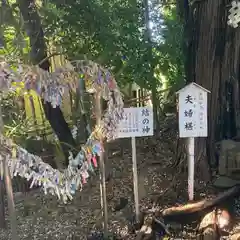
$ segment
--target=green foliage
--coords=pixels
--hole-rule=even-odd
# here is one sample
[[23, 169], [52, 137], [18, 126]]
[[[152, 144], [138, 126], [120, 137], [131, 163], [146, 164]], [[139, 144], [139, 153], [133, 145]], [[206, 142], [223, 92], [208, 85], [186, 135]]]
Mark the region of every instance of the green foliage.
[[178, 15], [177, 14], [176, 5], [170, 5], [163, 6], [162, 11], [161, 10], [164, 23], [161, 34], [162, 38], [162, 42], [158, 49], [158, 53], [161, 57], [160, 56], [161, 61], [160, 62], [158, 71], [167, 78], [169, 86], [175, 86], [175, 90], [179, 88], [183, 85], [185, 81], [184, 72], [184, 57], [182, 49], [183, 33], [183, 25]]
[[[131, 0], [64, 0], [45, 0], [43, 1], [37, 1], [46, 41], [49, 45], [60, 46], [67, 58], [71, 60], [87, 58], [97, 62], [112, 70], [120, 86], [130, 83], [134, 81], [141, 87], [151, 89], [153, 81], [151, 73], [151, 67], [154, 71], [154, 76], [157, 80], [157, 87], [159, 91], [161, 88], [166, 89], [158, 92], [158, 107], [161, 107], [159, 103], [174, 102], [174, 98], [170, 98], [173, 94], [184, 82], [184, 76], [183, 65], [184, 59], [182, 48], [183, 27], [181, 21], [177, 15], [176, 6], [173, 4], [162, 5], [156, 0], [149, 1], [150, 14], [152, 29], [152, 57], [149, 53], [148, 44], [146, 40], [146, 27], [143, 4], [139, 1]], [[0, 19], [0, 38], [3, 34], [5, 44], [4, 48], [0, 50], [0, 56], [4, 56], [4, 60], [13, 63], [19, 62], [28, 63], [29, 61], [30, 47], [29, 38], [20, 14], [16, 1], [12, 0], [5, 5], [0, 5], [0, 11], [5, 13]], [[36, 126], [33, 121], [26, 120], [24, 112], [16, 105], [16, 95], [10, 95], [2, 101], [3, 114], [5, 126], [5, 133], [10, 137], [17, 138], [22, 144], [30, 135], [25, 133], [31, 130], [36, 130]], [[56, 146], [57, 156], [61, 155], [60, 149], [56, 142], [52, 140]], [[166, 91], [169, 87], [172, 89], [166, 98]], [[164, 80], [166, 83], [163, 87]]]
[[160, 73], [166, 77], [169, 81], [169, 86], [178, 83], [183, 83], [183, 56], [181, 47], [182, 33], [182, 25], [178, 18], [176, 11], [176, 6], [169, 4], [165, 6], [156, 1], [150, 1], [150, 15], [153, 27], [153, 59], [150, 59], [145, 36], [144, 9], [142, 5], [133, 0], [112, 0], [108, 1], [104, 0], [84, 0], [80, 1], [70, 0], [64, 3], [58, 0], [48, 0], [40, 9], [42, 16], [46, 37], [56, 45], [60, 45], [63, 50], [69, 59], [77, 59], [85, 57], [110, 68], [114, 73], [119, 84], [122, 85], [134, 81], [142, 87], [151, 89], [151, 83], [150, 68], [153, 66], [159, 87], [161, 86], [161, 82]]
[[[150, 17], [152, 22], [153, 40], [153, 59], [149, 59], [148, 47], [145, 38], [144, 8], [140, 3], [134, 0], [83, 0], [79, 1], [73, 0], [66, 1], [52, 0], [45, 0], [38, 5], [42, 20], [45, 36], [47, 41], [55, 46], [60, 45], [63, 51], [69, 59], [80, 59], [84, 57], [94, 60], [111, 69], [114, 73], [120, 85], [135, 81], [138, 85], [150, 89], [151, 85], [150, 69], [152, 65], [155, 70], [155, 76], [158, 80], [159, 88], [161, 85], [161, 75], [165, 76], [170, 86], [183, 81], [183, 56], [181, 47], [182, 33], [182, 25], [177, 15], [175, 4], [169, 4], [163, 5], [156, 0], [149, 1], [150, 5]], [[28, 62], [29, 47], [29, 40], [26, 35], [22, 21], [17, 6], [16, 1], [11, 1], [8, 6], [0, 6], [7, 10], [4, 19], [3, 29], [5, 44], [5, 48], [0, 50], [0, 54], [7, 56], [10, 62], [18, 59], [18, 61]]]
[[[134, 81], [142, 87], [151, 89], [152, 78], [150, 74], [151, 67], [154, 67], [154, 75], [157, 80], [158, 88], [161, 88], [163, 79], [166, 79], [168, 87], [174, 86], [178, 89], [184, 82], [182, 43], [183, 27], [177, 13], [175, 4], [162, 4], [155, 0], [149, 1], [151, 24], [152, 25], [153, 41], [152, 48], [153, 58], [149, 57], [148, 47], [145, 38], [145, 33], [146, 25], [144, 21], [144, 9], [141, 3], [133, 0], [83, 0], [79, 1], [73, 0], [66, 1], [52, 0], [45, 0], [38, 5], [39, 11], [42, 18], [42, 22], [46, 40], [50, 45], [61, 46], [62, 50], [70, 60], [86, 58], [96, 61], [112, 70], [120, 86]], [[29, 40], [27, 36], [15, 1], [11, 1], [7, 8], [8, 10], [4, 18], [3, 30], [5, 42], [5, 48], [0, 51], [0, 55], [4, 55], [7, 60], [13, 62], [19, 61], [27, 63], [29, 51]], [[9, 17], [14, 16], [14, 21]]]
[[6, 136], [13, 138], [17, 138], [22, 137], [24, 138], [29, 137], [29, 133], [34, 133], [35, 136], [36, 132], [36, 126], [33, 119], [26, 119], [25, 112], [23, 106], [23, 104], [22, 99], [17, 96], [13, 93], [11, 93], [6, 96], [4, 96], [1, 100], [1, 104], [2, 114], [4, 125], [4, 131]]
[[28, 63], [29, 44], [29, 40], [25, 33], [24, 26], [22, 19], [20, 16], [19, 10], [17, 7], [16, 1], [12, 0], [13, 1], [2, 1], [0, 5], [0, 12], [3, 13], [0, 19], [0, 34], [1, 40], [4, 44], [4, 48], [0, 48], [0, 56], [4, 56], [4, 60], [10, 62], [21, 62]]
[[[52, 13], [48, 8], [49, 4], [42, 7], [41, 11], [44, 16], [44, 24], [46, 31], [46, 35], [53, 39], [55, 45], [59, 43], [70, 59], [75, 59], [82, 58], [83, 55], [112, 69], [119, 83], [124, 84], [128, 82], [135, 81], [142, 86], [149, 86], [148, 80], [149, 64], [147, 53], [147, 47], [143, 37], [144, 22], [143, 21], [143, 8], [133, 0], [115, 1], [97, 0], [99, 1], [89, 0], [77, 1], [73, 0], [67, 1], [64, 5], [55, 0], [51, 0], [51, 9], [55, 9]], [[55, 29], [54, 34], [54, 40], [52, 37], [52, 29]], [[56, 13], [56, 8], [59, 12], [59, 14]]]

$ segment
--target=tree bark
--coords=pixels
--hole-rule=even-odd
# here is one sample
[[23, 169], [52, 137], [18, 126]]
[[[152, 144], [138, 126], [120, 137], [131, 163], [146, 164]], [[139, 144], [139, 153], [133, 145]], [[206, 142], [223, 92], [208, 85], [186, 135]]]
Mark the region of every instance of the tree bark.
[[240, 186], [236, 186], [224, 192], [217, 194], [219, 195], [212, 199], [206, 199], [198, 201], [194, 203], [188, 203], [188, 204], [176, 207], [172, 207], [165, 209], [162, 213], [163, 217], [165, 218], [170, 217], [174, 218], [183, 217], [181, 218], [186, 217], [186, 215], [194, 213], [203, 211], [207, 209], [207, 210], [223, 203], [230, 199], [232, 199], [237, 196], [239, 196], [240, 190]]
[[[44, 38], [44, 33], [41, 24], [40, 18], [35, 5], [34, 0], [18, 0], [17, 2], [25, 23], [27, 33], [30, 39], [31, 50], [30, 57], [31, 60], [34, 65], [38, 64], [47, 57], [47, 49]], [[62, 112], [59, 106], [54, 109], [51, 104], [42, 100], [43, 107], [46, 117], [50, 123], [52, 128], [58, 137], [66, 159], [66, 164], [68, 164], [68, 160], [69, 152], [76, 145], [68, 125], [65, 120]], [[39, 66], [39, 67], [49, 72], [50, 64], [49, 60], [44, 60]]]
[[153, 116], [155, 125], [154, 128], [157, 131], [155, 132], [159, 132], [160, 125], [158, 117], [158, 110], [157, 103], [158, 105], [157, 92], [157, 81], [154, 75], [154, 66], [155, 68], [153, 61], [154, 63], [153, 54], [153, 48], [151, 32], [150, 23], [149, 8], [149, 4], [148, 0], [143, 0], [144, 11], [145, 17], [145, 22], [146, 28], [145, 37], [148, 44], [147, 46], [148, 48], [148, 58], [150, 63], [149, 76], [150, 80], [151, 78], [151, 84], [152, 98], [153, 112]]
[[196, 140], [196, 148], [198, 166], [203, 174], [206, 173], [206, 166], [215, 167], [217, 163], [215, 156], [215, 142], [228, 138], [232, 138], [239, 134], [239, 115], [240, 111], [239, 104], [239, 66], [240, 32], [239, 28], [234, 29], [227, 25], [228, 15], [228, 10], [227, 6], [232, 1], [228, 0], [204, 0], [192, 1], [191, 5], [185, 4], [189, 1], [184, 1], [185, 5], [182, 7], [182, 1], [178, 0], [179, 7], [179, 11], [186, 11], [182, 16], [185, 16], [185, 36], [186, 58], [188, 59], [185, 64], [187, 82], [195, 82], [207, 89], [211, 91], [208, 103], [208, 119], [209, 133], [207, 139], [202, 138]]

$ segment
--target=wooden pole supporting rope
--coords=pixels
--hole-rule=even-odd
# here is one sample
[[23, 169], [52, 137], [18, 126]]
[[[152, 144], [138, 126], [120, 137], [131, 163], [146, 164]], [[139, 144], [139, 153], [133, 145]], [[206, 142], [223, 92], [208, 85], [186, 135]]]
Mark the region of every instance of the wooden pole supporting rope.
[[[107, 205], [106, 186], [106, 178], [104, 157], [104, 153], [102, 152], [101, 152], [99, 157], [100, 171], [100, 189], [101, 201], [101, 205], [102, 215], [104, 219], [103, 223], [104, 233], [104, 237], [108, 237], [108, 212]], [[96, 117], [97, 125], [99, 126], [101, 121], [102, 113], [101, 95], [100, 92], [97, 92], [96, 95], [95, 103], [96, 109], [95, 108], [96, 113]], [[103, 143], [103, 139], [100, 139], [101, 143], [101, 146]]]
[[[8, 166], [8, 160], [6, 156], [4, 155], [2, 155], [4, 179], [6, 191], [7, 195], [8, 207], [10, 222], [12, 236], [12, 240], [19, 240], [19, 238], [17, 232], [17, 223], [15, 207], [13, 195], [12, 183]], [[0, 105], [0, 134], [4, 133], [3, 132], [4, 123], [3, 123], [1, 107]], [[1, 98], [0, 101], [1, 103]]]
[[8, 207], [9, 214], [11, 227], [12, 236], [12, 240], [19, 240], [19, 238], [17, 232], [17, 223], [15, 207], [13, 195], [12, 183], [10, 175], [7, 160], [8, 162], [8, 159], [4, 159], [3, 161], [4, 169], [4, 174], [5, 186], [7, 195]]

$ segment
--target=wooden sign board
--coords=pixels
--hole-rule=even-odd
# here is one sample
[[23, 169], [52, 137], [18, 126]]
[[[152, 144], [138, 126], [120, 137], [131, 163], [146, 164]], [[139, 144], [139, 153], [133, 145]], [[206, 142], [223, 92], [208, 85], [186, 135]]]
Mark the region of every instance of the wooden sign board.
[[179, 134], [180, 138], [197, 137], [207, 137], [208, 133], [207, 114], [207, 94], [210, 92], [195, 83], [191, 83], [177, 92], [178, 96], [179, 104]]

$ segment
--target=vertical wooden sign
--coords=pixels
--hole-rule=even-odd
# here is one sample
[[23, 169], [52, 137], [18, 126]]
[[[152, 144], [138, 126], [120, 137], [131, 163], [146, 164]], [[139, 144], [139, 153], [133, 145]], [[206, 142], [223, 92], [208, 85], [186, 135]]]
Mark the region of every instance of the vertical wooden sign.
[[207, 137], [208, 133], [207, 110], [207, 96], [210, 92], [196, 83], [192, 82], [177, 92], [178, 96], [179, 104], [179, 138], [188, 138], [188, 192], [190, 202], [194, 199], [194, 182], [195, 148], [195, 137]]

